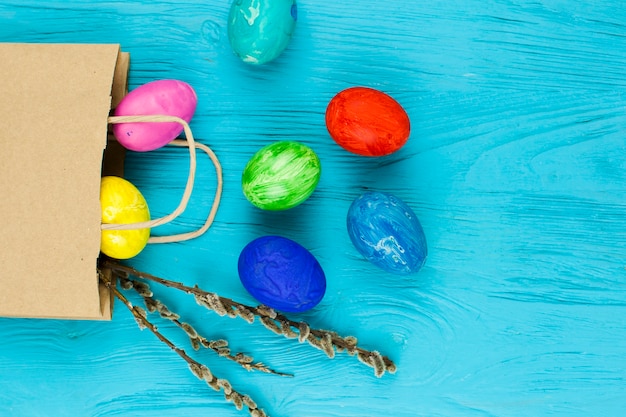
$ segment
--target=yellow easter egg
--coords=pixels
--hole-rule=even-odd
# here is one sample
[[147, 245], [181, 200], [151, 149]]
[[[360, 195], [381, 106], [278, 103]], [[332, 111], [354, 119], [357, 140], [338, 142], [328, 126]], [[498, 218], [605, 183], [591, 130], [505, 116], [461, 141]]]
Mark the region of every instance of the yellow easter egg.
[[[112, 176], [106, 176], [101, 179], [100, 198], [102, 213], [102, 223], [115, 224], [125, 224], [148, 221], [150, 217], [149, 209], [146, 200], [138, 189], [131, 183], [123, 178]], [[129, 230], [102, 230], [101, 237], [101, 252], [115, 259], [129, 259], [140, 253], [147, 244], [150, 234], [150, 228]]]

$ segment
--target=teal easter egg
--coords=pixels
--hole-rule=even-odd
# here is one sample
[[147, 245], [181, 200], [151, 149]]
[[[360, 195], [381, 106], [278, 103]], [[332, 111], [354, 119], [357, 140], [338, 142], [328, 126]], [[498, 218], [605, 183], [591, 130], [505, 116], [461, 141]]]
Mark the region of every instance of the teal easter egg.
[[252, 204], [261, 209], [274, 211], [290, 209], [302, 203], [312, 194], [318, 183], [321, 175], [321, 166], [320, 161], [316, 153], [306, 145], [293, 141], [279, 141], [266, 146], [255, 153], [245, 166], [242, 176], [242, 186], [244, 195]]
[[295, 0], [234, 0], [231, 6], [228, 19], [228, 35], [231, 46], [235, 54], [245, 62], [253, 64], [264, 64], [278, 57], [287, 46], [291, 38], [297, 19], [297, 8]]

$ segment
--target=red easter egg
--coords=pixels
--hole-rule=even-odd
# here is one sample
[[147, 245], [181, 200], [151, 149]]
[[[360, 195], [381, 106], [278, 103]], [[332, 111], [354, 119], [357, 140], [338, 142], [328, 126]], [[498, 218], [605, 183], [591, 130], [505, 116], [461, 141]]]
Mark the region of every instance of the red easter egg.
[[364, 87], [351, 87], [340, 92], [329, 102], [325, 116], [327, 130], [335, 142], [348, 151], [365, 156], [381, 156], [390, 154], [400, 149], [407, 142], [410, 132], [410, 121], [406, 112], [398, 102], [388, 95], [375, 89]]

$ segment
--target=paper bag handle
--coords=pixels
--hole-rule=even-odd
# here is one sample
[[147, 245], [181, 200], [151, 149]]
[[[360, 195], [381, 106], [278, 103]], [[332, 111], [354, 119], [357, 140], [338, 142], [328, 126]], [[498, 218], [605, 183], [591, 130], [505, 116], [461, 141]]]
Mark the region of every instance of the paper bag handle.
[[215, 168], [217, 177], [217, 185], [213, 204], [204, 225], [195, 231], [172, 235], [162, 236], [153, 236], [149, 238], [148, 243], [165, 243], [178, 242], [191, 239], [199, 236], [206, 232], [213, 222], [219, 206], [223, 186], [222, 171], [221, 165], [215, 153], [206, 145], [195, 142], [192, 132], [187, 122], [179, 117], [166, 115], [140, 115], [136, 116], [112, 116], [107, 119], [110, 124], [122, 123], [145, 122], [176, 122], [182, 125], [185, 133], [186, 140], [176, 139], [168, 144], [173, 146], [188, 147], [190, 155], [190, 164], [188, 180], [181, 200], [177, 208], [167, 216], [143, 222], [123, 224], [101, 224], [101, 230], [129, 230], [156, 227], [170, 222], [183, 213], [186, 208], [192, 192], [195, 178], [196, 166], [196, 148], [203, 150], [210, 158]]

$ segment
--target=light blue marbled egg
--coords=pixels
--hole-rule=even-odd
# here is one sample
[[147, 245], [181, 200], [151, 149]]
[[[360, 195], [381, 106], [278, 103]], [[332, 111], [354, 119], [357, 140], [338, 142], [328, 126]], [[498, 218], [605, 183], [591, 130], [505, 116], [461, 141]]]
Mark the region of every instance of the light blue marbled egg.
[[411, 208], [397, 197], [387, 193], [379, 192], [366, 192], [354, 200], [348, 211], [347, 220], [347, 225], [349, 236], [357, 251], [372, 263], [389, 272], [401, 275], [407, 275], [419, 271], [425, 262], [427, 255], [427, 247], [426, 238], [422, 227], [417, 217]]
[[297, 8], [295, 0], [234, 0], [231, 6], [228, 21], [228, 36], [233, 51], [245, 62], [253, 64], [264, 64], [278, 57], [287, 46], [291, 38], [297, 19]]

